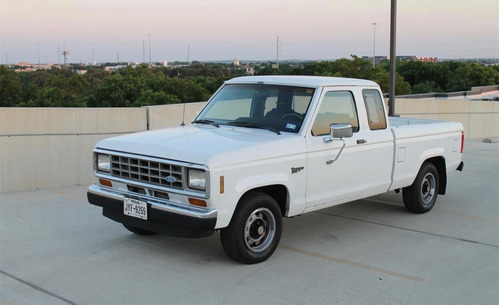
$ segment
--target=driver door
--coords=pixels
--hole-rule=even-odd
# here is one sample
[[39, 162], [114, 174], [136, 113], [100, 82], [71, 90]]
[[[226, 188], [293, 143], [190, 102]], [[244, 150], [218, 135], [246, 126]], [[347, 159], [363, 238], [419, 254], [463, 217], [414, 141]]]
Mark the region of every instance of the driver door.
[[[323, 92], [320, 105], [311, 128], [311, 132], [306, 135], [307, 145], [307, 167], [308, 183], [306, 189], [306, 211], [318, 209], [385, 192], [390, 184], [392, 165], [392, 135], [389, 129], [380, 132], [371, 130], [368, 126], [365, 109], [357, 109], [356, 105], [363, 105], [363, 103], [356, 103], [355, 98], [363, 100], [362, 89], [344, 88], [329, 89]], [[329, 132], [331, 123], [347, 123], [353, 126], [353, 136], [349, 138], [337, 139], [330, 139]]]

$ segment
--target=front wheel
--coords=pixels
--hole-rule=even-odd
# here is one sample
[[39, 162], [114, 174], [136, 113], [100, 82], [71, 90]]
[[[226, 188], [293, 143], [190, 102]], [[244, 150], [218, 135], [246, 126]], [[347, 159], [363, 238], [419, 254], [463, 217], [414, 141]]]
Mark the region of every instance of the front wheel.
[[412, 185], [403, 189], [403, 199], [405, 206], [410, 212], [422, 214], [430, 211], [433, 207], [437, 198], [439, 187], [439, 175], [437, 169], [432, 163], [426, 162], [422, 166], [415, 180]]
[[243, 263], [249, 264], [258, 263], [264, 261], [272, 255], [277, 247], [281, 238], [282, 226], [282, 216], [280, 207], [272, 197], [266, 194], [258, 192], [253, 192], [244, 196], [241, 200], [228, 227], [222, 229], [220, 235], [222, 247], [228, 256], [234, 260]]

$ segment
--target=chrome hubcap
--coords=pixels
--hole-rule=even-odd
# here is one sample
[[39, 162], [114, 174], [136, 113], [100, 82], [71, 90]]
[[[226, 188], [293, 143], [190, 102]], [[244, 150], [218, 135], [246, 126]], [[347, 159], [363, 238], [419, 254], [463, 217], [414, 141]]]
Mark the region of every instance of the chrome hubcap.
[[421, 188], [421, 198], [424, 205], [427, 205], [431, 203], [434, 197], [434, 196], [436, 189], [436, 182], [435, 177], [431, 173], [427, 173], [422, 181]]
[[252, 213], [247, 219], [244, 230], [244, 236], [246, 245], [249, 250], [256, 253], [264, 251], [268, 248], [272, 241], [276, 232], [276, 221], [273, 214], [269, 209], [265, 208], [259, 208]]

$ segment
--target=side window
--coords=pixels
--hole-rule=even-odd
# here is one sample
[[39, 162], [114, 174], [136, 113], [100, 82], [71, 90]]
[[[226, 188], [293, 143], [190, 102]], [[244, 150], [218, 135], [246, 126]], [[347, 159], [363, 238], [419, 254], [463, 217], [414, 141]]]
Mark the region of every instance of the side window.
[[359, 131], [359, 126], [355, 102], [352, 93], [349, 91], [332, 91], [326, 93], [323, 99], [313, 125], [312, 130], [312, 135], [315, 136], [328, 135], [330, 132], [330, 125], [333, 123], [350, 123], [353, 127], [353, 132]]
[[367, 113], [369, 124], [370, 130], [375, 130], [386, 129], [387, 125], [385, 116], [384, 105], [380, 94], [378, 90], [370, 89], [364, 89], [363, 92], [364, 101]]

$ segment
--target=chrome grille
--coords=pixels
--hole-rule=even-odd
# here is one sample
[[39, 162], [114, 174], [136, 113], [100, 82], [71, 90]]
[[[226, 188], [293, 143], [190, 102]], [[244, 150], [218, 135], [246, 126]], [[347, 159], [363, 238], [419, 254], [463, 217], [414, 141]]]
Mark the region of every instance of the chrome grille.
[[111, 175], [117, 177], [150, 184], [179, 189], [184, 189], [183, 178], [183, 167], [178, 165], [171, 164], [123, 156], [111, 155]]

